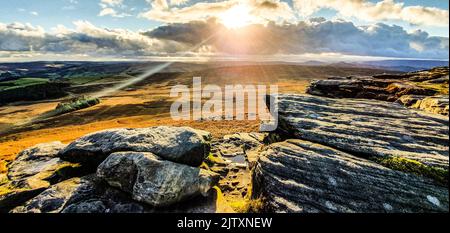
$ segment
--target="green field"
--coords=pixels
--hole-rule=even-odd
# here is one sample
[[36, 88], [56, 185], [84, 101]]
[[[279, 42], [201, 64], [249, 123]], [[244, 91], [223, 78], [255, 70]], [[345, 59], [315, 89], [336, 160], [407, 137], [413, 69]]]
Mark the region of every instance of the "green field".
[[49, 82], [48, 79], [38, 78], [21, 78], [16, 80], [10, 81], [0, 82], [0, 91], [8, 90], [18, 88], [35, 85], [38, 84], [48, 83]]
[[82, 77], [78, 77], [70, 78], [69, 80], [71, 84], [78, 85], [88, 84], [89, 83], [101, 80], [105, 77], [101, 76], [84, 76]]

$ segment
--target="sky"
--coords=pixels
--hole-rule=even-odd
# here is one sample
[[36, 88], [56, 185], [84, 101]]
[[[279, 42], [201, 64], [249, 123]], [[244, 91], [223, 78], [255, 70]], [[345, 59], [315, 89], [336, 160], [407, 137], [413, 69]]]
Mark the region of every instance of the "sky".
[[399, 58], [448, 60], [449, 32], [449, 4], [448, 0], [278, 0], [102, 0], [0, 0], [0, 61], [55, 60], [101, 60], [174, 58], [195, 59], [231, 58], [238, 57], [270, 58], [277, 57], [284, 59], [304, 58], [318, 60], [330, 58]]

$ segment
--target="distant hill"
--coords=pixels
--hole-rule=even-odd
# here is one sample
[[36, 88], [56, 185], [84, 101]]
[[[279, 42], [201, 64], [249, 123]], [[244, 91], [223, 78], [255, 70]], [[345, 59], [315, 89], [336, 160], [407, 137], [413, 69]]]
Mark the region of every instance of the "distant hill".
[[[137, 61], [123, 62], [78, 62], [34, 62], [12, 63], [0, 63], [0, 82], [4, 81], [15, 80], [24, 77], [54, 79], [65, 79], [93, 77], [102, 77], [122, 75], [134, 75], [142, 73], [150, 68], [150, 67], [162, 64], [164, 62], [141, 62]], [[173, 63], [170, 67], [166, 68], [163, 72], [183, 72], [196, 70], [201, 65], [188, 63]]]
[[381, 60], [375, 61], [347, 62], [325, 62], [313, 60], [304, 62], [298, 64], [300, 65], [311, 66], [331, 66], [335, 67], [358, 68], [367, 68], [388, 70], [404, 72], [410, 72], [430, 69], [436, 67], [449, 66], [449, 62], [441, 60]]
[[[30, 78], [43, 78], [51, 80], [63, 80], [88, 79], [96, 80], [108, 77], [119, 77], [132, 75], [133, 76], [143, 73], [153, 66], [158, 66], [164, 62], [146, 61], [97, 62], [88, 62], [78, 61], [65, 62], [61, 61], [59, 62], [35, 62], [13, 63], [0, 63], [0, 82], [15, 80], [25, 77]], [[333, 63], [314, 60], [301, 63], [285, 62], [221, 62], [193, 63], [175, 62], [161, 72], [167, 73], [176, 72], [189, 72], [211, 68], [226, 67], [233, 67], [247, 65], [292, 65], [308, 67], [332, 67], [341, 69], [345, 68], [362, 69], [374, 69], [407, 72], [429, 69], [439, 66], [448, 66], [448, 61], [430, 60], [388, 60], [372, 61], [350, 62], [339, 62]]]
[[449, 66], [449, 61], [435, 60], [383, 60], [379, 61], [369, 61], [358, 63], [363, 65], [381, 68], [400, 71], [407, 72], [422, 70], [430, 69], [435, 67], [448, 66]]
[[[105, 77], [122, 76], [126, 76], [130, 75], [135, 76], [145, 72], [153, 66], [161, 65], [164, 62], [157, 62], [149, 61], [141, 62], [137, 61], [123, 62], [72, 62], [34, 62], [12, 63], [0, 63], [0, 82], [11, 81], [17, 80], [24, 77], [31, 78], [42, 78], [52, 80], [74, 80], [76, 84], [80, 79], [97, 80]], [[200, 64], [194, 63], [187, 63], [175, 62], [160, 72], [166, 73], [177, 72], [189, 72], [211, 68], [246, 65], [246, 62], [212, 62]], [[326, 63], [314, 62], [314, 65], [326, 65]], [[248, 65], [255, 64], [249, 61]], [[313, 61], [309, 65], [313, 66]]]

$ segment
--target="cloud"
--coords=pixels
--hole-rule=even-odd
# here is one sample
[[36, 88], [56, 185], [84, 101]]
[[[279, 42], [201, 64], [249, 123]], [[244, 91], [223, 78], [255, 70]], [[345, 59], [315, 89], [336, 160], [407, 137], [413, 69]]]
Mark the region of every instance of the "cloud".
[[69, 29], [61, 25], [54, 28], [51, 33], [45, 32], [43, 28], [39, 27], [35, 27], [30, 24], [22, 24], [18, 23], [8, 24], [4, 24], [0, 23], [0, 51], [19, 52], [32, 52], [70, 54], [86, 54], [99, 57], [104, 56], [148, 56], [171, 53], [185, 50], [187, 46], [177, 42], [169, 41], [162, 41], [158, 39], [150, 38], [140, 33], [122, 29], [107, 29], [97, 27], [86, 21], [74, 21], [75, 29]]
[[132, 15], [122, 12], [123, 13], [118, 13], [118, 9], [124, 10], [122, 9], [126, 8], [124, 4], [123, 6], [123, 0], [101, 0], [99, 4], [101, 9], [101, 10], [98, 15], [99, 16], [109, 16], [119, 18], [127, 17]]
[[299, 12], [301, 16], [308, 17], [321, 9], [332, 9], [338, 11], [339, 14], [345, 17], [355, 17], [361, 20], [370, 21], [401, 20], [413, 24], [435, 26], [448, 26], [449, 22], [449, 14], [448, 10], [441, 9], [433, 7], [413, 6], [405, 6], [403, 2], [397, 2], [393, 0], [387, 0], [377, 1], [376, 3], [365, 0], [293, 0], [294, 8]]
[[0, 23], [0, 51], [30, 51], [34, 47], [39, 47], [44, 44], [45, 32], [42, 27], [34, 27], [30, 24], [13, 23], [8, 25]]
[[65, 0], [67, 3], [68, 4], [64, 6], [63, 5], [62, 10], [75, 10], [77, 5], [78, 5], [79, 1], [78, 3], [78, 0]]
[[173, 7], [175, 1], [159, 0], [148, 0], [151, 4], [152, 8], [148, 11], [140, 14], [141, 17], [166, 23], [179, 23], [191, 21], [206, 20], [210, 18], [220, 18], [220, 16], [232, 8], [238, 5], [245, 5], [249, 10], [249, 14], [253, 20], [252, 23], [266, 23], [270, 21], [275, 21], [279, 22], [288, 21], [292, 21], [296, 18], [294, 13], [288, 3], [278, 0], [229, 0], [213, 2], [200, 2], [184, 7]]
[[270, 22], [264, 25], [260, 24], [253, 24], [239, 29], [230, 29], [221, 24], [217, 19], [211, 18], [207, 20], [194, 21], [187, 23], [174, 23], [158, 27], [150, 31], [144, 32], [138, 32], [122, 29], [112, 29], [98, 27], [87, 21], [74, 21], [74, 28], [68, 28], [62, 25], [58, 25], [50, 31], [45, 31], [42, 27], [18, 23], [4, 24], [0, 23], [0, 53], [13, 53], [17, 56], [33, 53], [73, 54], [83, 54], [95, 57], [101, 57], [112, 56], [120, 58], [125, 57], [131, 58], [161, 56], [198, 56], [207, 54], [217, 56], [266, 55], [271, 56], [313, 54], [336, 54], [364, 56], [440, 59], [448, 59], [449, 53], [449, 38], [430, 36], [427, 32], [420, 30], [409, 32], [399, 26], [392, 26], [381, 23], [364, 26], [357, 26], [351, 22], [342, 20], [327, 20], [323, 18], [315, 18], [305, 21], [281, 24]]
[[173, 5], [178, 5], [176, 6], [185, 4], [188, 2], [190, 1], [188, 0], [170, 0], [170, 4]]
[[100, 11], [99, 16], [113, 15], [116, 15], [117, 13], [114, 9], [110, 8], [104, 8]]
[[449, 14], [448, 10], [433, 7], [415, 6], [405, 6], [404, 2], [400, 2], [393, 0], [379, 0], [375, 2], [367, 0], [292, 0], [292, 6], [285, 1], [277, 0], [226, 0], [207, 2], [202, 1], [194, 3], [190, 5], [180, 6], [189, 1], [165, 0], [147, 0], [151, 5], [151, 9], [140, 14], [141, 17], [166, 23], [179, 23], [191, 21], [205, 20], [213, 17], [218, 18], [227, 11], [238, 4], [245, 5], [250, 9], [250, 14], [253, 20], [252, 23], [266, 23], [270, 21], [281, 23], [286, 21], [291, 23], [297, 21], [299, 17], [306, 19], [311, 17], [313, 14], [322, 9], [330, 9], [338, 11], [338, 16], [348, 19], [357, 18], [363, 21], [374, 22], [398, 20], [410, 23], [416, 25], [437, 26], [448, 27], [449, 23]]
[[177, 23], [159, 27], [146, 33], [149, 37], [180, 42], [195, 45], [211, 35], [215, 35], [208, 43], [214, 52], [230, 54], [294, 54], [317, 53], [339, 53], [352, 55], [371, 56], [419, 58], [431, 58], [448, 59], [449, 39], [441, 37], [434, 37], [423, 31], [419, 30], [410, 33], [399, 26], [391, 26], [381, 23], [359, 27], [350, 22], [341, 20], [330, 21], [323, 18], [313, 18], [313, 19], [292, 24], [281, 24], [270, 23], [265, 26], [256, 24], [239, 29], [228, 29], [215, 20], [201, 21], [186, 23]]
[[101, 0], [101, 4], [102, 3], [106, 5], [113, 6], [117, 6], [122, 5], [123, 1], [124, 0]]

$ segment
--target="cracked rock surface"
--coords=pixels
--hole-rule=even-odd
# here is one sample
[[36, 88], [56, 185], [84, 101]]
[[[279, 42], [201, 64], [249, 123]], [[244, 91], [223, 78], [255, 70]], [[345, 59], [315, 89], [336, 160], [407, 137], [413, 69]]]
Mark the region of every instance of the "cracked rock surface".
[[253, 189], [254, 195], [262, 195], [265, 199], [267, 212], [321, 213], [409, 213], [432, 212], [449, 212], [448, 187], [438, 186], [430, 179], [389, 169], [367, 160], [321, 145], [297, 139], [293, 139], [273, 144], [262, 153], [254, 172]]

